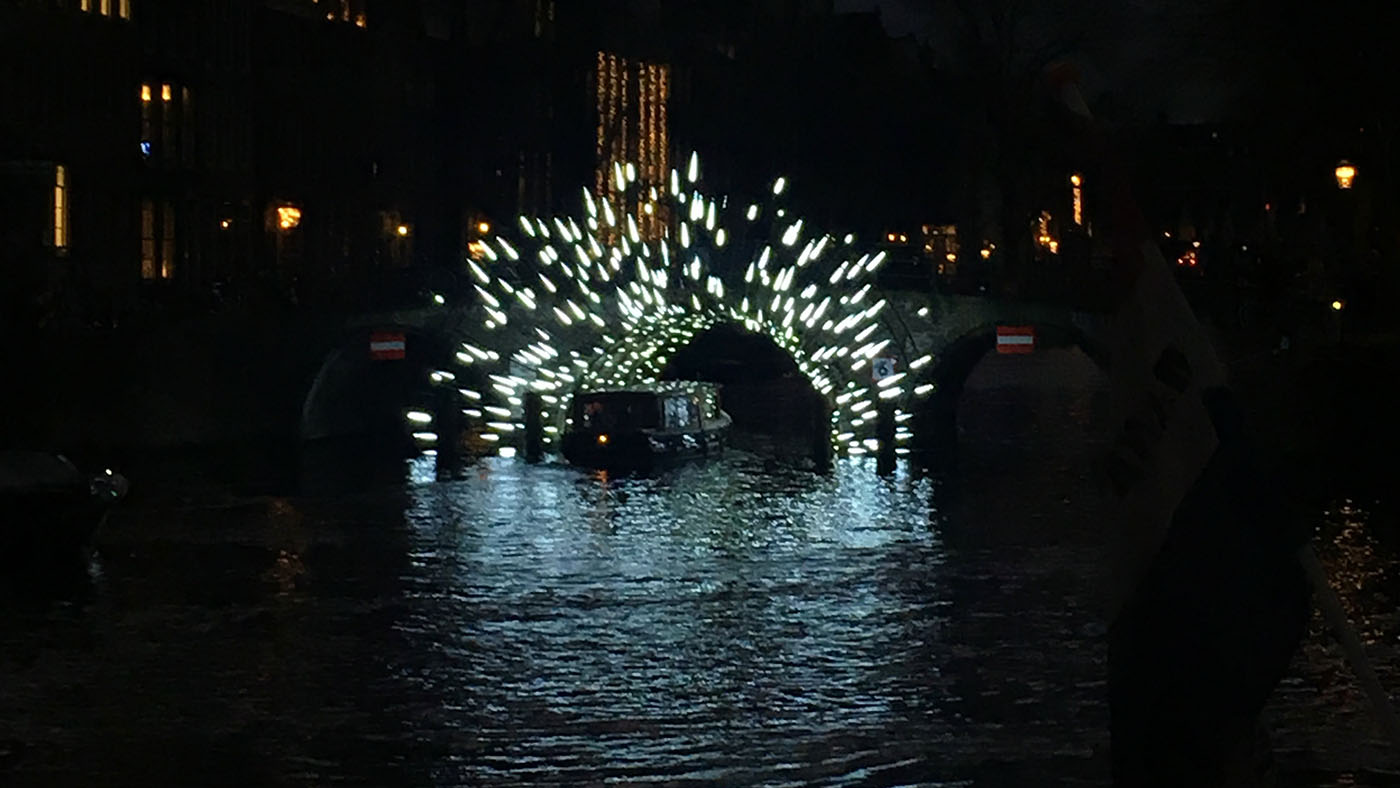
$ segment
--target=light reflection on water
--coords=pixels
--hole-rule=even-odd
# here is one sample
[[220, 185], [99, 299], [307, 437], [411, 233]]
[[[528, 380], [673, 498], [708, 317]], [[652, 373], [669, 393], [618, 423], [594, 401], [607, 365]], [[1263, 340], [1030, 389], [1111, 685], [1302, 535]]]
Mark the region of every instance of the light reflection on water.
[[[992, 363], [970, 387], [962, 424], [977, 447], [955, 481], [936, 481], [907, 472], [879, 480], [870, 461], [846, 461], [824, 478], [741, 454], [648, 476], [619, 478], [495, 458], [440, 479], [432, 462], [416, 461], [389, 485], [358, 475], [346, 486], [322, 467], [297, 495], [230, 495], [200, 484], [193, 493], [133, 500], [104, 535], [98, 577], [77, 603], [9, 608], [0, 628], [0, 784], [323, 785], [339, 782], [383, 786], [642, 784], [691, 785], [1106, 785], [1105, 630], [1094, 614], [1095, 579], [1103, 568], [1102, 529], [1082, 435], [1097, 407], [1092, 375], [1033, 390], [1001, 386]], [[1268, 711], [1290, 786], [1396, 785], [1366, 770], [1400, 767], [1370, 733], [1365, 701], [1319, 624]], [[1343, 584], [1350, 613], [1371, 640], [1383, 681], [1397, 687], [1396, 546], [1375, 540], [1366, 507], [1338, 505], [1324, 519], [1322, 556]]]
[[[1295, 761], [1303, 765], [1338, 763], [1349, 769], [1376, 769], [1400, 774], [1400, 757], [1378, 730], [1369, 703], [1336, 641], [1327, 630], [1320, 615], [1314, 615], [1307, 638], [1290, 674], [1276, 691], [1269, 708], [1277, 745], [1296, 753]], [[1326, 509], [1319, 520], [1315, 546], [1350, 621], [1362, 639], [1382, 685], [1390, 691], [1392, 702], [1400, 702], [1400, 616], [1395, 600], [1400, 599], [1400, 557], [1396, 543], [1396, 521], [1374, 515], [1375, 507], [1344, 498]], [[1335, 785], [1369, 785], [1365, 781], [1343, 772]], [[1388, 545], [1377, 534], [1390, 536]]]
[[[451, 776], [462, 783], [577, 782], [605, 775], [623, 779], [750, 783], [896, 784], [933, 777], [986, 776], [981, 759], [1003, 760], [1009, 776], [1047, 767], [1089, 780], [1104, 764], [1089, 757], [1103, 741], [1099, 647], [1082, 642], [1093, 625], [1081, 600], [1064, 594], [1065, 561], [1045, 572], [1027, 565], [1028, 547], [950, 549], [931, 523], [932, 481], [904, 476], [878, 481], [867, 463], [842, 463], [829, 479], [738, 458], [722, 463], [687, 466], [650, 478], [601, 479], [560, 467], [531, 468], [497, 460], [460, 481], [413, 488], [408, 523], [427, 572], [411, 585], [418, 608], [401, 630], [412, 640], [473, 657], [451, 672], [432, 659], [407, 674], [451, 711], [439, 724], [467, 726], [501, 752], [498, 760], [458, 765]], [[1018, 622], [1010, 600], [1036, 601], [1043, 614]]]

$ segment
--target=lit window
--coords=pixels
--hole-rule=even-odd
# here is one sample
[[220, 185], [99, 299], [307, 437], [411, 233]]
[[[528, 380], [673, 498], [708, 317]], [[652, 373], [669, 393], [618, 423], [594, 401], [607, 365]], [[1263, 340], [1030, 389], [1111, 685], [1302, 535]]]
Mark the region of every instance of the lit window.
[[175, 135], [176, 113], [172, 105], [173, 91], [172, 86], [167, 83], [161, 85], [161, 96], [162, 102], [160, 135], [159, 140], [162, 151], [162, 158], [167, 162], [173, 162], [177, 152], [177, 144]]
[[82, 11], [87, 12], [91, 12], [92, 8], [92, 0], [81, 0], [81, 4], [80, 7]]
[[100, 13], [105, 16], [111, 16], [111, 4], [112, 0], [100, 0]]
[[164, 210], [163, 221], [162, 252], [160, 270], [160, 279], [171, 279], [174, 275], [176, 240], [175, 214], [170, 203], [166, 202], [163, 206]]
[[119, 0], [119, 16], [123, 19], [129, 20], [131, 17], [131, 0]]
[[54, 232], [53, 239], [54, 247], [62, 251], [67, 249], [69, 244], [68, 200], [67, 196], [68, 186], [66, 180], [66, 168], [62, 165], [58, 165], [55, 169], [54, 202], [53, 228]]
[[156, 258], [154, 206], [151, 200], [143, 200], [141, 210], [141, 279], [150, 280], [156, 278]]
[[142, 280], [172, 279], [175, 273], [176, 253], [176, 215], [171, 202], [161, 202], [159, 215], [155, 203], [148, 198], [141, 202], [141, 276]]
[[142, 84], [140, 89], [141, 109], [141, 150], [143, 157], [149, 158], [152, 154], [153, 146], [152, 85], [148, 84]]

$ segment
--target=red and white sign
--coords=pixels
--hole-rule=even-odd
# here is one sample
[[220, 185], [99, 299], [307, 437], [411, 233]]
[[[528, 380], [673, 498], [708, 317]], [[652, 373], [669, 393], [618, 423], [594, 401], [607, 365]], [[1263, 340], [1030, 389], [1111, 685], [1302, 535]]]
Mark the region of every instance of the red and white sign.
[[997, 326], [997, 352], [1004, 354], [1029, 354], [1035, 351], [1035, 330], [1033, 326]]
[[371, 360], [399, 360], [404, 359], [406, 350], [405, 335], [401, 332], [394, 332], [381, 331], [371, 333], [369, 347]]

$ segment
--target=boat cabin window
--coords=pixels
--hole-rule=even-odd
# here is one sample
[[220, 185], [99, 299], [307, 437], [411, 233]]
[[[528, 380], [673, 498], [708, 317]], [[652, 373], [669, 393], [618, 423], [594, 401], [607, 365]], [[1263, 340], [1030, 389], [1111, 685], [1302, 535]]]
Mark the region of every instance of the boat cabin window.
[[654, 396], [646, 394], [619, 393], [586, 397], [578, 400], [576, 419], [584, 429], [604, 431], [609, 430], [632, 429], [656, 427], [658, 420], [657, 404]]
[[672, 397], [665, 400], [665, 425], [667, 429], [692, 429], [698, 427], [700, 422], [700, 410], [696, 400], [688, 397]]

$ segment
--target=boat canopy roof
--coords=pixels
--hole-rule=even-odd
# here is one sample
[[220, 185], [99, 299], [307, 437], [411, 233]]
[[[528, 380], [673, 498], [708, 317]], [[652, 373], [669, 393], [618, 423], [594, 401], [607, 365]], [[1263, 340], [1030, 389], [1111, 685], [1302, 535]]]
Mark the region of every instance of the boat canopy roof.
[[699, 395], [703, 396], [715, 393], [718, 389], [717, 384], [701, 381], [658, 381], [651, 383], [631, 384], [623, 387], [609, 388], [577, 392], [577, 397], [598, 397], [613, 394], [649, 394], [658, 396], [673, 395]]
[[71, 486], [83, 482], [84, 478], [77, 468], [63, 456], [44, 452], [1, 450], [0, 455], [0, 491], [7, 492]]

